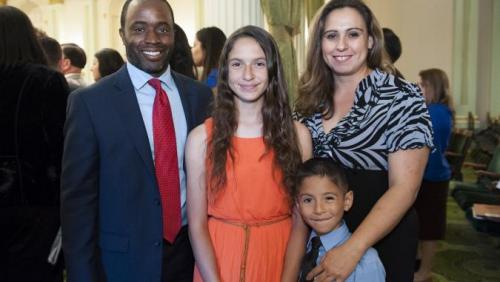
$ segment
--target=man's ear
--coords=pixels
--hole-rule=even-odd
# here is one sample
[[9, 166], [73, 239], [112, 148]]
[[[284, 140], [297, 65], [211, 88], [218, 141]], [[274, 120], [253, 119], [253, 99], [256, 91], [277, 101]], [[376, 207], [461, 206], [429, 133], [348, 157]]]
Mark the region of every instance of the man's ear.
[[349, 211], [352, 206], [353, 202], [353, 200], [354, 196], [353, 191], [348, 191], [344, 196], [344, 211]]
[[64, 73], [69, 70], [69, 69], [71, 66], [71, 61], [67, 58], [62, 58], [60, 62], [60, 67], [62, 72]]

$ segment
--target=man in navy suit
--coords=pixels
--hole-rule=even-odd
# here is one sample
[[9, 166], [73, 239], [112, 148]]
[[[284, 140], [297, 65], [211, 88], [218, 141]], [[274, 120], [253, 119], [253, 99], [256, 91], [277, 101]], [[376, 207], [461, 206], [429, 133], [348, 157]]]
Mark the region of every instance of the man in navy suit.
[[[136, 282], [192, 281], [194, 262], [187, 232], [185, 208], [186, 178], [183, 159], [187, 133], [206, 119], [212, 96], [209, 88], [170, 69], [169, 60], [174, 44], [174, 22], [172, 9], [165, 0], [127, 0], [122, 10], [120, 34], [126, 48], [128, 63], [116, 73], [87, 88], [78, 90], [70, 96], [68, 103], [61, 189], [63, 247], [69, 281], [103, 281]], [[155, 169], [156, 127], [153, 122], [155, 96], [158, 90], [148, 83], [153, 78], [160, 80], [162, 89], [166, 92], [171, 110], [171, 123], [176, 134], [172, 138], [176, 148], [178, 171], [178, 194], [180, 205], [178, 214], [180, 230], [172, 240], [166, 240], [163, 231], [164, 219], [171, 220], [161, 215], [166, 208], [160, 195], [158, 173]]]

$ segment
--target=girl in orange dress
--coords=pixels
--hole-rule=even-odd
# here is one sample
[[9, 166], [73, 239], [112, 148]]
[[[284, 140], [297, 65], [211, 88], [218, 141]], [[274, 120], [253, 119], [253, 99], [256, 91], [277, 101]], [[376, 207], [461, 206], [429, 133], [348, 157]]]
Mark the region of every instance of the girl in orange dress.
[[280, 57], [275, 42], [267, 32], [255, 26], [247, 26], [238, 30], [229, 37], [222, 52], [220, 64], [220, 77], [212, 117], [191, 132], [186, 145], [187, 182], [188, 189], [187, 200], [190, 238], [196, 260], [195, 281], [245, 281], [280, 282], [289, 238], [303, 238], [291, 233], [292, 225], [290, 191], [293, 174], [298, 164], [312, 154], [311, 138], [306, 128], [292, 119]]

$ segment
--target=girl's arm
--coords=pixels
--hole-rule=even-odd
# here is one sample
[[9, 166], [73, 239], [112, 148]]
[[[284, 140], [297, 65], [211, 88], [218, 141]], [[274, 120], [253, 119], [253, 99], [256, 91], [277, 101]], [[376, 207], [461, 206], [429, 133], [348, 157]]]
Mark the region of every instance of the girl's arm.
[[306, 249], [306, 244], [307, 238], [309, 234], [309, 229], [303, 220], [297, 208], [295, 206], [293, 210], [292, 221], [292, 229], [290, 237], [288, 243], [286, 252], [283, 272], [281, 282], [297, 282], [299, 275], [302, 258], [304, 257]]
[[187, 174], [187, 207], [189, 227], [189, 235], [195, 258], [197, 267], [204, 281], [220, 281], [215, 254], [208, 229], [207, 200], [207, 194], [205, 166], [207, 141], [206, 131], [203, 124], [191, 131], [187, 139], [185, 155]]
[[[284, 268], [282, 275], [282, 281], [297, 281], [300, 269], [300, 265], [303, 257], [305, 254], [306, 241], [309, 234], [309, 229], [304, 222], [298, 210], [294, 205], [292, 220], [293, 220], [292, 229], [286, 252]], [[310, 134], [307, 128], [302, 124], [296, 121], [294, 123], [300, 148], [302, 159], [302, 161], [309, 160], [312, 156], [312, 142]]]
[[327, 252], [321, 263], [308, 274], [307, 279], [315, 277], [315, 281], [319, 282], [336, 280], [338, 282], [343, 282], [355, 268], [357, 264], [367, 249], [373, 245], [389, 233], [400, 221], [404, 215], [412, 205], [417, 195], [421, 182], [429, 153], [429, 149], [427, 147], [419, 149], [400, 150], [393, 153], [389, 154], [389, 165], [388, 169], [389, 175], [389, 188], [377, 202], [370, 212], [353, 234], [344, 244]]

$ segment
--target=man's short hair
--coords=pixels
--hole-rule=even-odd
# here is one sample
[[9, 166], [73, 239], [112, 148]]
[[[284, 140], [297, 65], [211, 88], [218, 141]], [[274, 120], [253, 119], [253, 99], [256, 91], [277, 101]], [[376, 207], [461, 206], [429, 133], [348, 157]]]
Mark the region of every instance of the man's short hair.
[[[120, 17], [120, 24], [122, 29], [123, 29], [125, 25], [126, 16], [130, 3], [134, 0], [126, 0], [124, 4], [123, 5]], [[165, 2], [170, 10], [173, 22], [175, 23], [174, 17], [173, 10], [168, 1], [164, 0], [159, 0]]]
[[48, 62], [49, 67], [53, 68], [54, 69], [59, 70], [59, 63], [62, 57], [62, 51], [61, 46], [57, 40], [48, 36], [45, 35], [40, 37], [40, 42]]
[[82, 48], [77, 45], [73, 43], [66, 43], [61, 45], [64, 58], [66, 58], [70, 60], [72, 66], [82, 69], [85, 67], [86, 63], [86, 56], [85, 52]]

